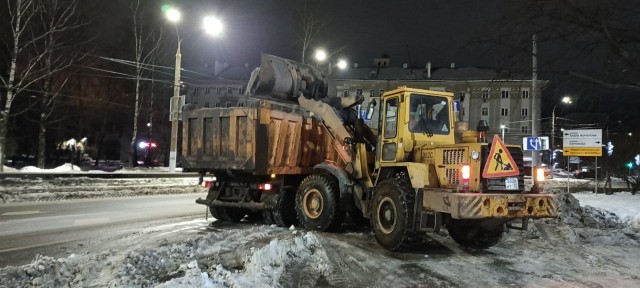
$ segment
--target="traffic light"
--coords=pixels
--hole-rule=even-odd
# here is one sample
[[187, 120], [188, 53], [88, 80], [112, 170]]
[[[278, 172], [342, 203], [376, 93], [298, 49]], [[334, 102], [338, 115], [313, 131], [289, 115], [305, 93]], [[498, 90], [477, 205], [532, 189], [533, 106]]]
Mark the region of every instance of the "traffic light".
[[633, 162], [629, 162], [626, 164], [627, 168], [631, 169], [632, 167], [633, 169]]

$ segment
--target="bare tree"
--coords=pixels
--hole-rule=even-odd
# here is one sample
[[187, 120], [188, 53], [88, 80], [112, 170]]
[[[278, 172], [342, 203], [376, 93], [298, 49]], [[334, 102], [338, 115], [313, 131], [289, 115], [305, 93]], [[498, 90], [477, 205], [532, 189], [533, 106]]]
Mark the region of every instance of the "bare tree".
[[47, 55], [37, 64], [44, 74], [40, 82], [42, 93], [40, 101], [38, 124], [39, 128], [38, 157], [38, 167], [44, 168], [46, 147], [46, 132], [48, 126], [66, 118], [51, 119], [56, 107], [56, 101], [74, 73], [70, 68], [81, 60], [84, 56], [79, 49], [85, 41], [78, 41], [80, 30], [84, 25], [76, 15], [78, 0], [47, 0], [37, 2], [39, 14], [34, 21], [34, 28], [46, 34], [41, 40], [33, 43], [33, 49], [37, 55]]
[[135, 62], [135, 97], [132, 138], [130, 145], [131, 150], [130, 161], [131, 166], [137, 166], [137, 148], [136, 144], [138, 136], [138, 125], [140, 112], [143, 102], [141, 98], [141, 90], [143, 82], [151, 73], [155, 58], [159, 56], [160, 50], [160, 44], [163, 37], [162, 32], [146, 21], [149, 17], [144, 5], [141, 5], [141, 0], [137, 0], [132, 5], [132, 18], [134, 42]]
[[[494, 45], [505, 59], [521, 59], [525, 65], [529, 62], [531, 50], [531, 35], [536, 34], [540, 45], [545, 47], [542, 67], [548, 67], [548, 72], [559, 73], [582, 79], [609, 88], [640, 88], [640, 28], [640, 20], [637, 16], [640, 10], [634, 1], [624, 0], [617, 1], [597, 0], [561, 0], [553, 1], [531, 0], [521, 0], [517, 1], [506, 1], [501, 7], [503, 14], [484, 35], [492, 35], [486, 40]], [[585, 59], [596, 65], [584, 67]]]
[[297, 10], [295, 17], [297, 36], [297, 40], [301, 46], [301, 62], [306, 64], [308, 56], [308, 50], [315, 40], [315, 39], [326, 23], [326, 19], [323, 15], [319, 6], [319, 1], [308, 0], [304, 0], [299, 4], [301, 5]]
[[0, 74], [0, 78], [6, 94], [1, 97], [0, 102], [0, 171], [3, 171], [3, 165], [6, 152], [6, 144], [8, 128], [8, 122], [12, 112], [12, 106], [17, 97], [21, 95], [31, 85], [44, 77], [43, 69], [37, 66], [47, 55], [45, 54], [36, 54], [32, 49], [32, 44], [47, 36], [47, 32], [36, 32], [31, 29], [31, 23], [34, 17], [37, 17], [39, 11], [35, 0], [19, 0], [11, 1], [7, 0], [7, 9], [10, 20], [10, 32], [8, 41], [9, 51], [9, 61], [6, 73]]

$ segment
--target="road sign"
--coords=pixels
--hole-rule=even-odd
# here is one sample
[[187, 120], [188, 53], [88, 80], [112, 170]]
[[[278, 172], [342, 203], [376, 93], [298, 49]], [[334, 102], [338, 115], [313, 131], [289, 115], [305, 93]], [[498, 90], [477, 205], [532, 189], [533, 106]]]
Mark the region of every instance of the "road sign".
[[545, 136], [543, 137], [524, 137], [523, 139], [523, 143], [522, 147], [525, 148], [522, 150], [529, 151], [533, 151], [548, 150], [549, 148], [549, 138]]
[[563, 155], [566, 156], [602, 156], [602, 147], [565, 147], [567, 148], [563, 148]]
[[485, 178], [491, 178], [511, 176], [515, 176], [519, 175], [519, 169], [509, 152], [505, 145], [497, 134], [494, 136], [489, 155], [490, 157], [486, 163], [484, 167], [482, 176]]
[[602, 156], [602, 129], [583, 129], [581, 130], [567, 130], [563, 131], [563, 156]]
[[603, 143], [602, 142], [602, 129], [584, 129], [582, 130], [567, 130], [563, 131], [563, 148], [572, 147], [601, 147]]

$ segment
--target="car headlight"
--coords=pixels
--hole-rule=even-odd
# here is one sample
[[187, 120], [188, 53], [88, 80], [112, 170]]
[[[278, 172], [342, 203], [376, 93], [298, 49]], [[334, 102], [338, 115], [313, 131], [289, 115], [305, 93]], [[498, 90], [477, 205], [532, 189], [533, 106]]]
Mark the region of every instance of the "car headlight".
[[471, 158], [474, 160], [478, 160], [479, 158], [479, 152], [474, 150], [471, 153]]

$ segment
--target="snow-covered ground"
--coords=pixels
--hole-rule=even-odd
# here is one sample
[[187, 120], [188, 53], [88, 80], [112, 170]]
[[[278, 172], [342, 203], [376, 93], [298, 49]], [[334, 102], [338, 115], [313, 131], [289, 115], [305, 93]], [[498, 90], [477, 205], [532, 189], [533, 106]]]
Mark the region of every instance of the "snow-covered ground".
[[[112, 172], [106, 172], [103, 170], [88, 170], [78, 166], [68, 163], [59, 166], [51, 169], [44, 169], [33, 166], [26, 166], [20, 169], [16, 169], [8, 166], [3, 166], [4, 172], [9, 172], [14, 173], [18, 172], [31, 173], [143, 173], [166, 172], [170, 171], [168, 167], [124, 167], [116, 170]], [[176, 172], [181, 172], [183, 168], [176, 168]]]
[[[573, 195], [559, 191], [560, 218], [532, 221], [527, 232], [512, 230], [506, 233], [502, 242], [486, 251], [473, 251], [461, 249], [447, 236], [446, 231], [436, 234], [410, 251], [401, 253], [385, 251], [376, 243], [369, 230], [357, 229], [335, 234], [302, 231], [292, 227], [288, 229], [260, 225], [255, 223], [237, 224], [226, 224], [215, 221], [210, 225], [208, 233], [184, 235], [184, 239], [170, 242], [160, 237], [148, 240], [123, 251], [108, 250], [98, 254], [76, 255], [57, 259], [40, 255], [29, 265], [0, 268], [1, 287], [149, 287], [361, 287], [403, 287], [412, 286], [435, 287], [490, 287], [505, 286], [528, 287], [639, 287], [640, 265], [640, 234], [617, 216], [598, 207], [582, 206]], [[627, 208], [640, 204], [640, 195], [618, 193], [590, 202], [594, 205], [623, 202]], [[623, 209], [630, 219], [633, 210]]]

